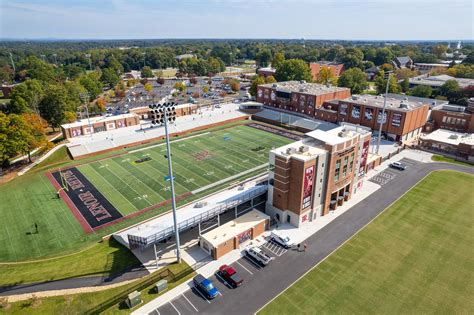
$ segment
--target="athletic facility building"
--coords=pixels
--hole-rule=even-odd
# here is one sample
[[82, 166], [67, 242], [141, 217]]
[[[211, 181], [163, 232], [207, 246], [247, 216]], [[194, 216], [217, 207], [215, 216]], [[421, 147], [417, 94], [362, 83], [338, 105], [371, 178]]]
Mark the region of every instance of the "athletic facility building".
[[474, 133], [474, 99], [470, 99], [468, 107], [456, 105], [445, 104], [434, 107], [431, 112], [429, 120], [425, 126], [425, 131], [429, 132], [434, 130], [441, 129], [450, 130], [455, 132], [468, 133]]
[[132, 113], [126, 114], [108, 117], [104, 116], [97, 117], [93, 117], [89, 119], [83, 119], [76, 122], [67, 124], [61, 125], [61, 129], [64, 139], [67, 139], [84, 135], [90, 135], [94, 133], [113, 130], [121, 128], [139, 125], [140, 121], [138, 116]]
[[458, 158], [472, 162], [474, 162], [474, 135], [471, 133], [461, 133], [449, 130], [439, 129], [431, 133], [420, 137], [420, 146], [424, 149], [431, 151], [449, 155]]
[[340, 127], [327, 131], [317, 130], [307, 133], [304, 139], [272, 150], [269, 155], [270, 165], [268, 197], [266, 211], [270, 216], [280, 222], [286, 222], [295, 226], [299, 226], [320, 216], [328, 214], [330, 210], [335, 210], [351, 197], [362, 185], [362, 178], [365, 172], [368, 158], [371, 135], [370, 129], [349, 124], [344, 124]]

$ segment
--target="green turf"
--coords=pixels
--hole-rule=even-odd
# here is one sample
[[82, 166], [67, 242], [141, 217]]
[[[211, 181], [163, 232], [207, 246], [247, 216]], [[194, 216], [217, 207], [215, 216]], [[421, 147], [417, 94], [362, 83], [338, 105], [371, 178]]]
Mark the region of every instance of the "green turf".
[[433, 155], [432, 158], [433, 161], [441, 162], [445, 162], [457, 164], [472, 167], [474, 167], [474, 164], [472, 164], [460, 161], [455, 160], [455, 159], [439, 155]]
[[468, 314], [474, 311], [474, 257], [473, 253], [474, 235], [473, 231], [474, 187], [474, 176], [462, 173], [447, 171], [439, 171], [431, 174], [387, 210], [372, 223], [262, 310], [259, 314], [453, 314]]
[[26, 263], [0, 264], [0, 286], [4, 286], [25, 283], [29, 283], [43, 281], [49, 281], [74, 277], [91, 276], [103, 276], [112, 275], [121, 272], [129, 266], [137, 265], [140, 263], [133, 254], [126, 248], [112, 238], [100, 243], [95, 244], [89, 248], [63, 257], [44, 260]]
[[[158, 209], [150, 211], [90, 234], [85, 234], [82, 228], [64, 202], [56, 197], [56, 192], [44, 173], [52, 164], [54, 168], [69, 166], [79, 163], [90, 163], [79, 167], [87, 175], [116, 207], [126, 214], [131, 213], [149, 205], [148, 199], [155, 201], [166, 198], [167, 194], [164, 190], [159, 193], [149, 192], [138, 179], [156, 187], [164, 183], [163, 176], [166, 172], [166, 161], [161, 152], [162, 146], [128, 155], [125, 149], [103, 155], [78, 161], [69, 161], [63, 151], [59, 151], [26, 174], [0, 186], [0, 221], [0, 262], [13, 262], [45, 258], [72, 253], [89, 246], [103, 236], [156, 215], [171, 208], [169, 204]], [[230, 132], [233, 140], [224, 142], [230, 147], [227, 152], [223, 146], [219, 150], [217, 139], [206, 149], [215, 153], [215, 165], [211, 160], [199, 162], [193, 160], [183, 152], [185, 148], [178, 145], [190, 142], [188, 149], [207, 143], [202, 136], [175, 143], [172, 147], [174, 160], [173, 164], [179, 193], [195, 189], [202, 183], [210, 183], [231, 174], [237, 173], [243, 166], [232, 163], [228, 159], [237, 160], [239, 155], [234, 151], [238, 148], [248, 156], [249, 162], [245, 164], [245, 170], [251, 165], [263, 164], [268, 160], [262, 156], [267, 155], [270, 147], [290, 142], [291, 140], [238, 124], [230, 124], [231, 128], [227, 129], [219, 128], [211, 131], [216, 137]], [[108, 163], [122, 174], [129, 174], [129, 170], [137, 170], [135, 178], [128, 175], [125, 180], [131, 185], [136, 184], [135, 190], [141, 187], [151, 198], [133, 199], [138, 195], [131, 189], [118, 193], [126, 185], [119, 181], [115, 191], [110, 181], [118, 181], [114, 175], [101, 176], [94, 169]], [[135, 158], [148, 153], [162, 159], [141, 164], [130, 164], [126, 167], [118, 164], [127, 157]], [[178, 201], [178, 206], [188, 203], [196, 199], [223, 188], [227, 184], [221, 184], [195, 195], [191, 195]], [[258, 146], [259, 141], [267, 141], [269, 147], [262, 152], [261, 160], [256, 162], [255, 153], [249, 149]], [[203, 167], [208, 168], [208, 173], [214, 170], [215, 174], [206, 179], [198, 173]], [[95, 163], [97, 159], [119, 153], [127, 155]], [[191, 174], [196, 174], [195, 182], [185, 182], [184, 177], [188, 178]], [[247, 147], [242, 148], [234, 142], [248, 140]], [[239, 180], [255, 175], [263, 170], [259, 170], [238, 178]], [[225, 165], [235, 165], [236, 170], [229, 169], [217, 170]], [[35, 222], [39, 227], [39, 234], [32, 234]], [[144, 178], [137, 178], [138, 174], [145, 174]], [[99, 170], [105, 174], [107, 167]], [[202, 143], [191, 143], [199, 139]], [[76, 270], [80, 274], [88, 271]], [[49, 275], [44, 274], [44, 279], [48, 279]], [[180, 136], [173, 139], [185, 139]]]
[[[268, 151], [273, 147], [281, 146], [292, 141], [279, 136], [244, 126], [238, 126], [223, 130], [201, 134], [196, 137], [173, 142], [171, 146], [174, 167], [175, 183], [175, 191], [178, 196], [212, 184], [229, 177], [234, 176], [253, 168], [266, 165], [268, 158]], [[165, 144], [156, 147], [111, 158], [79, 166], [80, 170], [124, 216], [142, 209], [170, 199], [169, 183], [163, 179], [168, 175], [168, 169]], [[199, 161], [192, 155], [205, 151], [209, 153], [209, 157]], [[151, 161], [136, 163], [135, 161], [144, 157], [151, 157]], [[264, 149], [256, 151], [257, 146]], [[223, 139], [230, 136], [230, 140]]]

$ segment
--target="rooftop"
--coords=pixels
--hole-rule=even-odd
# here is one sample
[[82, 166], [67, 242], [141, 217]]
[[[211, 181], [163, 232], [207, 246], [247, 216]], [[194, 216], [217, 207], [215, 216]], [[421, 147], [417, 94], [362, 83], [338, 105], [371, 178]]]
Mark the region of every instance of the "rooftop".
[[350, 89], [336, 86], [318, 84], [314, 83], [308, 83], [305, 81], [287, 81], [285, 82], [271, 83], [259, 85], [260, 86], [268, 88], [272, 88], [277, 91], [291, 93], [295, 92], [299, 93], [303, 93], [313, 95], [323, 95], [328, 93], [332, 93], [344, 91], [350, 91]]
[[[432, 100], [426, 99], [423, 100], [411, 98], [407, 96], [403, 95], [390, 94], [387, 98], [386, 107], [387, 109], [400, 111], [407, 112], [426, 105], [430, 104]], [[342, 101], [352, 103], [354, 104], [367, 105], [375, 107], [383, 108], [384, 104], [385, 96], [371, 95], [352, 95], [351, 97], [341, 100]]]
[[429, 85], [434, 87], [438, 87], [442, 86], [445, 82], [449, 80], [453, 80], [457, 81], [460, 87], [463, 88], [470, 86], [474, 86], [474, 79], [462, 78], [457, 78], [447, 75], [442, 75], [432, 76], [426, 75], [422, 75], [420, 76], [414, 77], [409, 79], [409, 83], [411, 84], [420, 85]]
[[342, 63], [341, 62], [331, 61], [318, 61], [316, 62], [312, 62], [309, 64], [329, 65], [342, 65]]
[[461, 143], [469, 144], [470, 145], [474, 145], [474, 134], [461, 133], [447, 130], [443, 129], [439, 129], [431, 133], [420, 137], [425, 140], [431, 140], [450, 144], [454, 145], [458, 145]]
[[306, 134], [307, 136], [320, 141], [327, 144], [331, 145], [335, 145], [346, 142], [348, 140], [350, 140], [357, 136], [366, 134], [371, 133], [370, 129], [360, 126], [345, 123], [338, 127], [334, 129], [327, 131], [317, 130], [310, 132]]
[[303, 161], [311, 160], [315, 157], [321, 155], [326, 154], [326, 149], [322, 148], [321, 143], [314, 142], [314, 139], [309, 138], [303, 140], [297, 141], [275, 149], [271, 150], [271, 153], [281, 157], [288, 158], [290, 157], [296, 159]]
[[256, 225], [265, 220], [269, 220], [271, 218], [264, 213], [257, 210], [251, 210], [251, 211], [212, 230], [200, 236], [214, 247], [219, 245], [240, 234], [249, 230]]
[[91, 117], [88, 121], [87, 117], [86, 119], [79, 120], [75, 122], [61, 125], [61, 127], [65, 128], [65, 129], [69, 128], [82, 126], [87, 125], [89, 124], [89, 120], [90, 120], [90, 124], [99, 123], [118, 120], [119, 119], [131, 118], [136, 116], [137, 115], [132, 113], [130, 114], [125, 114], [112, 116], [106, 117], [108, 116]]
[[463, 113], [466, 111], [467, 107], [465, 106], [456, 105], [452, 104], [442, 104], [440, 105], [435, 107], [432, 109], [437, 110], [449, 112]]

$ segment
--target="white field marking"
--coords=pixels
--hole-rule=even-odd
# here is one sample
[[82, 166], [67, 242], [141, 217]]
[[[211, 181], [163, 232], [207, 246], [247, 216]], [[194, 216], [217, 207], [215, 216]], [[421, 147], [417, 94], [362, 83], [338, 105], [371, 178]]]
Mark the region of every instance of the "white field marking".
[[170, 190], [170, 186], [167, 186], [160, 189], [163, 191], [169, 191]]
[[17, 260], [17, 256], [13, 246], [10, 234], [7, 226], [5, 226], [5, 230], [6, 229], [10, 244], [15, 257], [15, 260]]
[[130, 161], [130, 159], [128, 158], [126, 159], [124, 159], [121, 161], [122, 163]]
[[179, 147], [185, 147], [187, 145], [185, 144], [180, 144]]
[[186, 180], [185, 179], [185, 183], [190, 183], [195, 181], [195, 179], [194, 178], [190, 178]]
[[[142, 151], [165, 145], [166, 145], [166, 142], [162, 143], [154, 145], [147, 147], [134, 150], [127, 152], [129, 153], [133, 153]], [[173, 143], [187, 140], [192, 138], [201, 136], [206, 135], [211, 133], [209, 132], [205, 132], [207, 133], [204, 133], [183, 138], [171, 141], [169, 142], [172, 143]]]
[[197, 311], [195, 312], [199, 312], [198, 310], [191, 302], [184, 294], [185, 293], [180, 294], [185, 298], [188, 303]]
[[228, 165], [224, 167], [226, 168], [225, 169], [233, 168], [233, 165]]
[[234, 262], [237, 263], [239, 265], [248, 272], [252, 275], [254, 274], [248, 269], [240, 263], [237, 261]]
[[286, 289], [278, 293], [275, 297], [270, 300], [254, 313], [256, 314], [263, 309], [269, 304], [290, 288], [297, 282], [307, 275], [311, 271], [316, 268], [330, 256], [343, 246], [353, 238], [364, 229], [381, 215], [389, 208], [395, 203], [402, 198], [429, 175], [434, 171], [431, 171], [413, 185], [410, 189], [397, 198], [391, 203], [372, 219], [341, 244], [314, 266], [307, 271], [292, 283], [288, 285]]
[[[249, 169], [243, 172], [239, 173], [210, 184], [206, 186], [204, 186], [193, 191], [191, 191], [192, 194], [196, 194], [219, 185], [228, 181], [230, 181], [237, 178], [245, 175], [249, 173], [253, 172], [262, 168], [266, 168], [268, 166], [268, 162], [264, 164], [260, 165], [251, 169]], [[210, 172], [203, 175], [209, 175], [209, 173], [213, 173], [211, 175], [215, 172]]]
[[181, 314], [177, 308], [173, 305], [171, 301], [168, 303], [175, 309], [178, 314], [178, 315], [182, 315]]
[[206, 298], [208, 297], [206, 297], [202, 294], [198, 288], [194, 287], [194, 288], [198, 293], [199, 295], [205, 299], [208, 303], [209, 305], [210, 303], [210, 301]]

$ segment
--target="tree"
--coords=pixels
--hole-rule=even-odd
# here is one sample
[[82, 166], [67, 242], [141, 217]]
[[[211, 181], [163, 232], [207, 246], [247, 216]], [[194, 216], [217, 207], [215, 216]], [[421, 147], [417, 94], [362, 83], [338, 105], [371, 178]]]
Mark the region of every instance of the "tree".
[[357, 94], [361, 93], [368, 87], [366, 74], [359, 68], [352, 68], [347, 70], [339, 77], [338, 82], [338, 86], [350, 88], [352, 93]]
[[271, 62], [272, 67], [275, 68], [279, 66], [285, 59], [285, 55], [281, 52], [277, 52], [274, 56]]
[[388, 71], [393, 71], [394, 69], [392, 64], [388, 63], [385, 63], [380, 66], [380, 70], [387, 72]]
[[[106, 110], [105, 106], [106, 106], [107, 103], [105, 99], [101, 97], [102, 98], [98, 98], [96, 102], [96, 105], [99, 112], [105, 112]], [[66, 120], [66, 115], [65, 118]]]
[[89, 94], [91, 100], [95, 99], [102, 91], [102, 84], [98, 79], [99, 74], [97, 72], [93, 72], [84, 75], [80, 77], [78, 81], [80, 85], [84, 87]]
[[0, 68], [0, 82], [5, 82], [9, 84], [13, 82], [14, 77], [14, 73], [13, 68], [8, 65], [6, 65]]
[[101, 81], [106, 85], [110, 87], [112, 87], [116, 85], [120, 80], [120, 78], [116, 71], [117, 70], [115, 70], [111, 68], [104, 68], [106, 69], [102, 69], [101, 77]]
[[46, 92], [45, 96], [42, 100], [39, 105], [39, 109], [42, 117], [50, 124], [53, 129], [53, 131], [62, 124], [65, 120], [65, 112], [69, 110], [67, 92], [63, 85], [50, 85], [48, 90]]
[[190, 78], [189, 81], [191, 84], [197, 84], [198, 82], [197, 78], [193, 76], [193, 77]]
[[202, 92], [204, 93], [208, 93], [209, 91], [209, 87], [206, 85], [202, 87]]
[[457, 81], [455, 80], [447, 80], [440, 88], [440, 95], [445, 96], [449, 102], [456, 103], [458, 103], [459, 100], [463, 98], [463, 96], [459, 85]]
[[77, 120], [77, 116], [75, 112], [67, 111], [66, 111], [64, 115], [65, 117], [65, 122], [70, 123], [75, 122]]
[[332, 78], [334, 78], [334, 76], [332, 73], [330, 68], [325, 66], [323, 66], [319, 72], [317, 83], [324, 84], [328, 84], [330, 83]]
[[255, 59], [258, 66], [263, 67], [267, 67], [272, 58], [272, 57], [271, 53], [269, 49], [264, 49], [262, 50], [256, 54], [256, 59]]
[[161, 85], [163, 85], [165, 83], [165, 79], [161, 77], [158, 77], [156, 80], [157, 83]]
[[377, 49], [376, 55], [374, 60], [375, 65], [381, 65], [385, 63], [389, 63], [393, 60], [395, 56], [394, 55], [390, 49], [386, 47], [382, 48]]
[[[384, 94], [386, 90], [387, 80], [383, 78], [385, 74], [383, 70], [382, 72], [381, 70], [380, 75], [376, 76], [375, 80], [375, 84], [376, 88], [378, 94]], [[396, 78], [392, 75], [390, 75], [389, 87], [388, 92], [391, 93], [399, 93], [400, 91], [400, 87], [397, 82]]]
[[27, 144], [25, 147], [26, 148], [26, 152], [28, 156], [29, 161], [31, 164], [31, 151], [42, 146], [47, 143], [46, 132], [47, 124], [38, 114], [29, 113], [21, 115], [25, 123], [24, 127], [28, 128], [27, 129], [27, 135], [25, 139]]
[[258, 76], [254, 78], [249, 89], [249, 94], [253, 96], [255, 96], [257, 93], [257, 86], [263, 84], [265, 84], [265, 78], [262, 76]]
[[298, 80], [296, 81], [304, 80], [308, 82], [312, 82], [312, 75], [309, 67], [307, 63], [300, 59], [289, 59], [282, 62], [276, 70], [275, 76], [278, 81], [285, 81]]
[[51, 83], [57, 80], [58, 74], [54, 66], [42, 60], [35, 56], [30, 56], [23, 60], [19, 64], [19, 69], [25, 71], [25, 77], [31, 79], [36, 79], [42, 82], [47, 83]]
[[442, 58], [445, 54], [447, 51], [447, 46], [440, 44], [432, 47], [432, 51], [438, 58]]
[[236, 92], [240, 90], [240, 82], [237, 80], [234, 79], [230, 81], [230, 86], [232, 91]]
[[182, 82], [176, 82], [174, 86], [174, 90], [175, 89], [179, 91], [182, 92], [186, 90], [186, 85]]
[[34, 79], [32, 80], [27, 80], [24, 82], [15, 86], [12, 90], [10, 97], [11, 99], [10, 103], [7, 108], [9, 113], [21, 114], [33, 111], [36, 111], [38, 105], [44, 95], [44, 90], [43, 86], [39, 80]]
[[399, 69], [395, 71], [395, 76], [397, 79], [398, 80], [403, 80], [411, 78], [417, 76], [418, 74], [417, 72], [407, 68], [402, 68], [404, 69]]
[[144, 66], [141, 71], [141, 77], [144, 78], [149, 78], [153, 77], [153, 72], [152, 72], [150, 67], [148, 66]]
[[27, 139], [29, 137], [28, 132], [28, 127], [23, 117], [19, 115], [13, 114], [7, 115], [4, 113], [0, 112], [0, 153], [1, 163], [3, 167], [9, 166], [9, 159], [15, 155], [20, 152], [27, 152], [28, 148], [28, 144]]
[[453, 77], [474, 79], [474, 65], [470, 65], [460, 64], [452, 67], [447, 70], [447, 74], [453, 76]]
[[428, 98], [432, 95], [432, 88], [429, 86], [419, 85], [413, 88], [408, 91], [409, 93], [407, 94], [414, 96]]
[[277, 81], [274, 76], [267, 76], [265, 79], [265, 83], [276, 83]]
[[406, 78], [407, 79], [403, 79], [400, 83], [400, 87], [402, 91], [402, 92], [406, 93], [409, 89], [410, 84], [408, 79]]
[[70, 64], [63, 66], [63, 71], [67, 79], [73, 80], [79, 77], [83, 74], [85, 73], [85, 69], [75, 64]]
[[462, 62], [462, 64], [465, 64], [470, 65], [474, 64], [474, 51], [471, 51], [467, 56]]
[[153, 89], [153, 87], [150, 83], [146, 83], [144, 86], [144, 90], [149, 94]]

